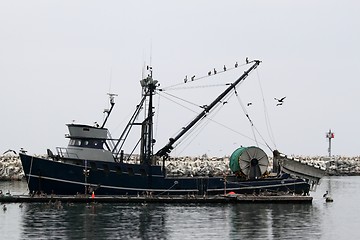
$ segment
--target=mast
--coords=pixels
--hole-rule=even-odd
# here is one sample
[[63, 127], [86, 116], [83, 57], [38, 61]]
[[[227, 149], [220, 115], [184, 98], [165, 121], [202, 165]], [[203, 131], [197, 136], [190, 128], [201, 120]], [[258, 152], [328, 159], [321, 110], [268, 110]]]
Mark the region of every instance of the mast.
[[[142, 98], [140, 102], [136, 107], [136, 109], [121, 135], [117, 141], [112, 151], [113, 155], [117, 160], [119, 153], [121, 157], [122, 148], [133, 126], [137, 125], [141, 127], [141, 136], [136, 146], [140, 143], [140, 158], [142, 163], [147, 164], [151, 164], [151, 158], [153, 154], [153, 145], [155, 141], [153, 138], [153, 114], [154, 116], [153, 107], [153, 96], [157, 87], [159, 86], [158, 81], [152, 78], [152, 67], [147, 66], [147, 70], [149, 70], [149, 73], [146, 78], [142, 79], [140, 82], [142, 89]], [[145, 119], [141, 122], [134, 122], [137, 118], [144, 106], [145, 106]], [[122, 161], [122, 158], [119, 160]]]
[[203, 111], [192, 121], [179, 133], [173, 138], [170, 138], [168, 143], [156, 153], [156, 155], [162, 157], [166, 156], [170, 153], [173, 148], [173, 144], [177, 141], [187, 132], [198, 122], [205, 117], [207, 113], [211, 111], [227, 94], [241, 82], [246, 79], [246, 78], [251, 71], [257, 68], [261, 61], [257, 60], [253, 60], [254, 64], [246, 71], [233, 83], [222, 93], [209, 105], [205, 107]]
[[151, 160], [153, 153], [153, 144], [156, 142], [153, 138], [153, 114], [154, 116], [153, 107], [153, 96], [158, 85], [158, 81], [153, 79], [152, 74], [152, 67], [147, 67], [150, 72], [147, 77], [140, 82], [144, 92], [145, 98], [148, 97], [149, 103], [148, 101], [148, 106], [146, 119], [142, 122], [141, 145], [141, 149], [140, 153], [141, 155], [141, 159], [143, 159], [143, 163], [147, 165], [151, 165]]

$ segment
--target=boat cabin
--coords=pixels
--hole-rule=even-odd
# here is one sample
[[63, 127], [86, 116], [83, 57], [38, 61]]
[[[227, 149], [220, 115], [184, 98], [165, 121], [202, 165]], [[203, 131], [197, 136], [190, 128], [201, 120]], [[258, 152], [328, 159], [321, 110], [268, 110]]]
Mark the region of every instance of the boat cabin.
[[114, 158], [111, 151], [110, 151], [105, 148], [107, 145], [106, 141], [108, 138], [108, 128], [101, 128], [97, 126], [93, 126], [81, 124], [66, 124], [70, 133], [65, 135], [65, 137], [70, 139], [67, 148], [57, 148], [58, 154], [63, 158], [71, 159], [94, 160], [110, 162], [114, 162]]

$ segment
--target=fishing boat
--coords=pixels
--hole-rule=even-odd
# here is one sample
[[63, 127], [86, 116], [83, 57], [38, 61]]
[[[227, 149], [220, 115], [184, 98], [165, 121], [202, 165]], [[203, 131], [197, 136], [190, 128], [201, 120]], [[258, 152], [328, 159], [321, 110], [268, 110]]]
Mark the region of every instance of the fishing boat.
[[[115, 104], [115, 94], [110, 94], [110, 108], [105, 111], [106, 117], [101, 125], [92, 125], [73, 123], [67, 125], [69, 133], [65, 136], [69, 139], [68, 147], [57, 147], [55, 155], [49, 148], [45, 157], [41, 157], [28, 154], [24, 151], [19, 153], [30, 193], [40, 193], [68, 195], [82, 194], [113, 195], [138, 195], [142, 194], [157, 195], [182, 195], [186, 196], [201, 195], [201, 196], [222, 194], [232, 192], [237, 194], [268, 193], [274, 193], [287, 192], [307, 195], [314, 188], [325, 173], [323, 169], [314, 167], [289, 158], [278, 151], [274, 150], [273, 171], [268, 172], [269, 158], [265, 152], [257, 146], [239, 147], [230, 155], [230, 166], [231, 172], [215, 176], [177, 176], [166, 172], [166, 163], [169, 159], [175, 144], [179, 140], [200, 121], [206, 118], [209, 113], [225, 99], [250, 73], [258, 67], [261, 61], [254, 60], [247, 63], [250, 67], [238, 78], [227, 86], [225, 90], [215, 97], [210, 104], [203, 106], [203, 110], [174, 136], [168, 140], [167, 144], [154, 151], [155, 145], [153, 125], [154, 108], [153, 97], [160, 90], [158, 81], [153, 79], [152, 67], [148, 67], [149, 74], [141, 80], [142, 98], [120, 137], [116, 139], [112, 138], [109, 130], [105, 127]], [[132, 151], [128, 153], [124, 152], [123, 146], [133, 126], [140, 126], [141, 131], [139, 140], [134, 149], [140, 149], [136, 156]], [[145, 114], [144, 120], [138, 121], [140, 112]]]

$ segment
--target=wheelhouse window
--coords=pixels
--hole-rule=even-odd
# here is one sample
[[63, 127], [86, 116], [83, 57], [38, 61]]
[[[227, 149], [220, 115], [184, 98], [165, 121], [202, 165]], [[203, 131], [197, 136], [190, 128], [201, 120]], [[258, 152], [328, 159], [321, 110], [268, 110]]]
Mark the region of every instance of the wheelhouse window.
[[102, 140], [92, 140], [90, 144], [92, 147], [93, 148], [99, 149], [103, 149], [103, 147], [104, 141]]
[[89, 148], [99, 149], [103, 149], [104, 142], [105, 142], [104, 140], [96, 139], [85, 139], [87, 140], [79, 139], [71, 139], [69, 142], [69, 146], [75, 146]]
[[69, 145], [72, 146], [81, 146], [82, 145], [82, 141], [78, 139], [72, 139], [69, 141]]

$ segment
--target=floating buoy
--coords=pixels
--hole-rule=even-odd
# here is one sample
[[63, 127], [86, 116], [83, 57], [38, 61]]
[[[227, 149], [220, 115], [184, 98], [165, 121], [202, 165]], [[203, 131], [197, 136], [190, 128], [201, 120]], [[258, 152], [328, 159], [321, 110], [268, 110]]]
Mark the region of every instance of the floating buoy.
[[228, 194], [232, 195], [236, 193], [232, 191], [228, 193]]
[[94, 199], [95, 197], [94, 191], [93, 190], [91, 198]]
[[333, 202], [333, 199], [330, 197], [326, 197], [325, 201], [328, 202]]

